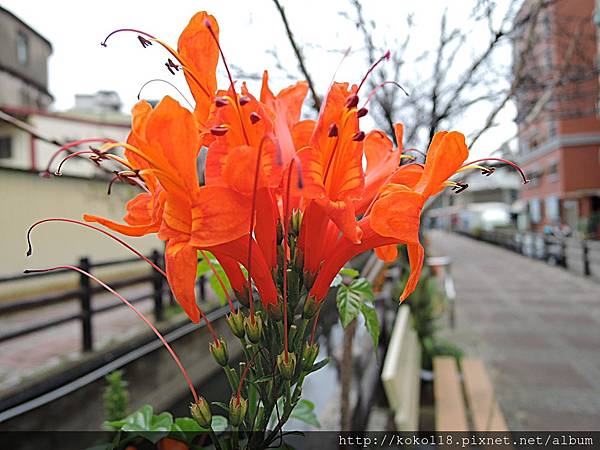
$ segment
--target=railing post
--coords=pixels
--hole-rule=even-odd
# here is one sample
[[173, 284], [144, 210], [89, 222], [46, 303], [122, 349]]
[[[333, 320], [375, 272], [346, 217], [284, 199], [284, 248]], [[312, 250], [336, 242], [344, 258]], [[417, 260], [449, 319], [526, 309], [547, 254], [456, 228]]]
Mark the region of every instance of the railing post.
[[[164, 282], [162, 273], [161, 275], [157, 270], [153, 270], [153, 275], [152, 279], [153, 289], [154, 311], [155, 321], [163, 321], [163, 315], [164, 310], [163, 305], [163, 284]], [[154, 250], [150, 257], [153, 263], [162, 268], [160, 253], [156, 250]]]
[[[92, 295], [91, 282], [89, 278], [83, 274], [81, 274], [79, 283], [80, 287], [81, 320], [82, 328], [82, 349], [85, 353], [93, 350], [92, 313], [92, 306], [91, 308]], [[89, 273], [91, 269], [91, 265], [88, 258], [80, 258], [79, 268]]]

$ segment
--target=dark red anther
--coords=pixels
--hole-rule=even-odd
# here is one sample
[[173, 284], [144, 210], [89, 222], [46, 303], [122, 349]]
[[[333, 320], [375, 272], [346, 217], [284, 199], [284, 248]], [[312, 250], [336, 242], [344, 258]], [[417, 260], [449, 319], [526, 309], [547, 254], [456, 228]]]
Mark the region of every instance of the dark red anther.
[[255, 124], [261, 120], [261, 116], [257, 113], [255, 112], [251, 112], [249, 117], [252, 124]]
[[239, 102], [241, 106], [243, 106], [247, 104], [251, 101], [249, 97], [245, 96], [240, 96], [239, 98]]
[[334, 122], [329, 128], [328, 137], [337, 137], [338, 135], [338, 128], [336, 124]]
[[172, 75], [175, 75], [175, 72], [172, 67], [169, 63], [165, 63], [165, 65], [169, 71]]
[[357, 117], [360, 118], [366, 116], [368, 112], [368, 109], [363, 107], [363, 108], [358, 109], [357, 113]]
[[354, 108], [358, 105], [359, 99], [358, 95], [354, 94], [352, 95], [351, 95], [347, 98], [345, 106], [350, 109], [353, 108]]
[[212, 27], [211, 22], [207, 19], [204, 20], [204, 24], [208, 29], [212, 29]]
[[217, 126], [215, 126], [210, 129], [210, 133], [215, 136], [222, 136], [226, 134], [228, 132], [229, 128], [225, 126], [221, 125]]
[[488, 176], [492, 175], [495, 171], [496, 169], [493, 167], [484, 167], [482, 170], [482, 175], [487, 176]]
[[458, 182], [456, 182], [456, 185], [452, 187], [452, 190], [454, 190], [456, 194], [460, 193], [467, 189], [470, 186], [466, 183]]
[[143, 47], [144, 48], [148, 47], [148, 46], [152, 45], [152, 42], [140, 35], [137, 35], [138, 39]]
[[355, 141], [359, 142], [364, 140], [365, 138], [365, 133], [362, 131], [361, 131], [353, 135], [353, 137], [352, 140]]
[[215, 100], [215, 104], [217, 107], [221, 107], [225, 106], [229, 104], [229, 102], [226, 98], [220, 97], [216, 97]]
[[385, 60], [386, 60], [390, 61], [389, 60], [391, 56], [391, 51], [389, 50], [388, 49], [384, 55]]

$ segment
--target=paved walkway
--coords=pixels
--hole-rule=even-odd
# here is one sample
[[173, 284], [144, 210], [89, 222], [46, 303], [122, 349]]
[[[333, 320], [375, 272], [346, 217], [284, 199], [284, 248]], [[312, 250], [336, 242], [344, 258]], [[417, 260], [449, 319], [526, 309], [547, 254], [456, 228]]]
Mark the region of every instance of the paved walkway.
[[481, 356], [485, 361], [493, 381], [497, 398], [512, 430], [597, 430], [600, 425], [600, 285], [566, 271], [494, 246], [457, 235], [433, 230], [428, 235], [432, 255], [449, 255], [453, 261], [452, 269], [457, 289], [456, 312], [456, 329], [447, 333], [447, 337], [457, 343], [469, 354]]

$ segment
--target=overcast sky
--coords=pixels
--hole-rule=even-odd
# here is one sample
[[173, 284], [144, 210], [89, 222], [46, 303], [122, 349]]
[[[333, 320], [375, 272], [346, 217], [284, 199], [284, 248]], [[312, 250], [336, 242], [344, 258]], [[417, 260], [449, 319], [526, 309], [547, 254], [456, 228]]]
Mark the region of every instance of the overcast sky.
[[[216, 16], [221, 28], [221, 42], [229, 62], [249, 73], [262, 73], [262, 69], [272, 69], [275, 89], [290, 84], [275, 67], [275, 61], [268, 51], [276, 51], [282, 64], [293, 73], [297, 65], [282, 25], [272, 0], [235, 1], [221, 0], [171, 1], [136, 0], [68, 1], [1, 0], [2, 6], [10, 10], [52, 42], [54, 50], [49, 67], [49, 89], [55, 97], [54, 109], [61, 110], [72, 107], [75, 93], [93, 93], [100, 89], [118, 91], [126, 111], [134, 104], [139, 88], [145, 81], [155, 78], [165, 78], [183, 88], [185, 84], [181, 75], [172, 77], [163, 65], [168, 55], [155, 46], [143, 50], [134, 34], [117, 35], [110, 39], [108, 49], [98, 45], [111, 30], [124, 27], [141, 29], [159, 37], [175, 46], [179, 34], [194, 13], [204, 9]], [[284, 1], [291, 24], [299, 41], [305, 45], [304, 50], [310, 55], [309, 68], [315, 79], [319, 91], [324, 93], [340, 60], [340, 54], [334, 51], [350, 47], [357, 52], [363, 47], [362, 39], [350, 22], [339, 15], [339, 11], [351, 11], [346, 0], [320, 0]], [[399, 1], [364, 2], [366, 11], [377, 23], [376, 41], [401, 31], [406, 15], [411, 12], [415, 13], [416, 26], [409, 51], [417, 53], [437, 45], [439, 22], [444, 6], [451, 4], [451, 17], [458, 21], [469, 13], [470, 1], [421, 0], [417, 2]], [[478, 156], [490, 153], [514, 133], [511, 108], [501, 116], [502, 124], [479, 141], [473, 152]], [[336, 78], [341, 81], [358, 82], [367, 68], [362, 61], [351, 57], [344, 62]], [[155, 83], [148, 86], [141, 96], [145, 98], [158, 98], [166, 94], [179, 97], [167, 84]], [[459, 125], [466, 134], [473, 123], [467, 116]], [[465, 49], [464, 57], [472, 56], [476, 49]]]

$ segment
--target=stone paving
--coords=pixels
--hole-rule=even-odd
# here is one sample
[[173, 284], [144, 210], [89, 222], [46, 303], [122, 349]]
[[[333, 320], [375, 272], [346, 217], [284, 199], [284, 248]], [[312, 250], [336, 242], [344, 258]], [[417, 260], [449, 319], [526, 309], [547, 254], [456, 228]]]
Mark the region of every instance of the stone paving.
[[455, 329], [444, 332], [444, 336], [460, 345], [466, 353], [482, 357], [491, 376], [500, 405], [512, 430], [600, 430], [600, 285], [564, 270], [470, 238], [438, 231], [430, 231], [428, 235], [430, 254], [435, 255], [446, 255], [452, 258], [452, 271], [457, 289]]

